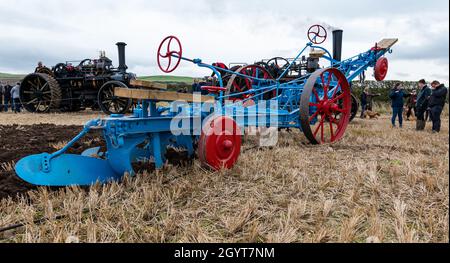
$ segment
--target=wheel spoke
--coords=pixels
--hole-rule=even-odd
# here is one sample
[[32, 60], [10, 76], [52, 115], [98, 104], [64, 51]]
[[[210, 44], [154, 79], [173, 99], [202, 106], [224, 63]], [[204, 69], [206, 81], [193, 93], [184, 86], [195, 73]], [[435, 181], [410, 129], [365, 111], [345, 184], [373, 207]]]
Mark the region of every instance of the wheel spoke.
[[312, 89], [312, 90], [315, 96], [317, 101], [320, 102], [321, 100], [315, 88]]
[[345, 93], [343, 93], [338, 96], [330, 100], [331, 103], [335, 103], [336, 101], [345, 97]]
[[38, 88], [35, 84], [30, 81], [27, 82], [35, 89], [33, 90], [38, 90]]
[[340, 85], [341, 81], [342, 80], [339, 80], [335, 88], [332, 96], [331, 99], [335, 98], [335, 97], [337, 93], [337, 91], [339, 87], [341, 84]]
[[39, 100], [37, 99], [39, 98], [34, 98], [34, 99], [26, 103], [28, 104], [28, 105], [33, 103]]
[[40, 89], [40, 91], [43, 91], [45, 87], [49, 86], [48, 85], [47, 81]]
[[333, 122], [331, 120], [332, 116], [330, 114], [329, 117], [330, 121], [329, 119], [330, 131], [331, 138], [330, 141], [333, 141], [334, 137], [333, 126]]
[[320, 117], [322, 117], [319, 124], [316, 129], [314, 133], [315, 138], [317, 135], [317, 134], [321, 128], [322, 126], [322, 133], [323, 131], [323, 127], [324, 121], [323, 116]]
[[314, 114], [310, 116], [309, 121], [310, 122], [319, 114], [319, 110], [317, 110]]

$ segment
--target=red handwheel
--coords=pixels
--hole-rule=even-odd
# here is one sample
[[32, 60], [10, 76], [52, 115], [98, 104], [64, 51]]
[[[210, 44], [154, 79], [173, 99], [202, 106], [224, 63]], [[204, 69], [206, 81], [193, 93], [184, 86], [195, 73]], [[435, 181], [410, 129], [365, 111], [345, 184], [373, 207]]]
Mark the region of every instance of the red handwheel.
[[382, 57], [378, 59], [374, 68], [374, 76], [377, 81], [382, 81], [386, 78], [388, 70], [389, 65], [388, 60], [386, 57]]
[[322, 44], [327, 38], [327, 32], [326, 30], [323, 26], [319, 25], [314, 25], [310, 27], [308, 31], [308, 39], [314, 44]]
[[[179, 65], [181, 61], [182, 55], [182, 48], [181, 43], [177, 37], [173, 36], [167, 36], [161, 43], [158, 50], [157, 59], [158, 65], [161, 70], [166, 73], [170, 73], [174, 71]], [[162, 63], [164, 60], [168, 62], [163, 67]], [[177, 61], [173, 61], [174, 58]]]
[[203, 164], [210, 167], [215, 170], [219, 170], [223, 168], [227, 169], [232, 168], [237, 161], [240, 154], [241, 144], [241, 130], [232, 118], [224, 116], [216, 116], [206, 121], [198, 143], [198, 155], [201, 162]]

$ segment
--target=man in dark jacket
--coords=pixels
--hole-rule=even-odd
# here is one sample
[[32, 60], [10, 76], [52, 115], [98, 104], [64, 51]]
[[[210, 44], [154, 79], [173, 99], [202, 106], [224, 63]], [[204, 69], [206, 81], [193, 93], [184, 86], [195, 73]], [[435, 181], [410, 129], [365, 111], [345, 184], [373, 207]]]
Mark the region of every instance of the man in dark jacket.
[[392, 126], [395, 127], [395, 122], [398, 115], [399, 123], [399, 127], [402, 128], [403, 119], [402, 112], [403, 114], [404, 98], [405, 97], [409, 96], [408, 95], [404, 93], [404, 92], [401, 86], [401, 83], [396, 83], [394, 88], [390, 92], [389, 96], [392, 102], [391, 106], [392, 106], [393, 111], [393, 115], [391, 120], [392, 122]]
[[0, 81], [0, 112], [2, 112], [4, 108], [3, 102], [4, 92], [4, 86]]
[[365, 116], [365, 111], [368, 110], [372, 111], [373, 109], [373, 98], [382, 95], [380, 94], [374, 94], [370, 93], [369, 88], [366, 87], [361, 94], [361, 106], [362, 110], [361, 113], [360, 118], [364, 118]]
[[408, 110], [406, 115], [407, 117], [407, 121], [409, 121], [411, 115], [414, 114], [415, 117], [417, 115], [416, 111], [416, 107], [417, 97], [416, 90], [413, 90], [409, 97], [407, 101], [407, 108]]
[[441, 119], [440, 118], [443, 108], [445, 105], [446, 98], [448, 92], [446, 87], [438, 81], [434, 80], [431, 85], [432, 87], [432, 91], [431, 95], [429, 99], [430, 117], [432, 121], [432, 129], [433, 133], [437, 133], [440, 132], [441, 123]]
[[12, 110], [12, 104], [11, 91], [12, 87], [7, 81], [6, 84], [4, 87], [4, 111], [7, 113], [10, 106]]
[[419, 92], [417, 96], [416, 107], [417, 120], [416, 121], [416, 130], [424, 130], [425, 128], [426, 123], [425, 118], [425, 112], [427, 111], [428, 105], [428, 100], [431, 94], [431, 90], [426, 84], [425, 79], [420, 79], [418, 85], [420, 89]]

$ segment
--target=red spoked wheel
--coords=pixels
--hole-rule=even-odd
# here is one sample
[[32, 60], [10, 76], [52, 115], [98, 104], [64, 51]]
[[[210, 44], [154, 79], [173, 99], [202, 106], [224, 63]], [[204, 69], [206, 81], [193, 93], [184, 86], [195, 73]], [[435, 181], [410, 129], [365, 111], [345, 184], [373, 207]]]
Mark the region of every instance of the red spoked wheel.
[[319, 25], [314, 25], [310, 27], [308, 31], [308, 38], [312, 44], [322, 44], [327, 38], [327, 32], [325, 28], [323, 26]]
[[173, 36], [167, 36], [161, 43], [158, 49], [157, 59], [158, 65], [161, 70], [166, 73], [170, 73], [174, 71], [179, 65], [181, 61], [182, 55], [182, 48], [181, 43], [177, 37]]
[[341, 139], [344, 135], [351, 116], [351, 94], [348, 81], [343, 73], [337, 69], [333, 68], [327, 68], [315, 72], [310, 76], [305, 85], [300, 100], [300, 122], [303, 133], [312, 144], [317, 144], [332, 143]]
[[224, 116], [216, 116], [205, 121], [198, 145], [198, 155], [202, 164], [215, 170], [219, 170], [223, 168], [229, 169], [233, 167], [237, 161], [240, 154], [241, 144], [241, 130], [232, 118]]
[[389, 66], [388, 60], [386, 57], [382, 57], [378, 59], [374, 68], [374, 76], [377, 81], [383, 81], [387, 75], [388, 70]]
[[[231, 77], [227, 82], [227, 87], [226, 95], [231, 95], [245, 92], [249, 91], [253, 89], [255, 85], [259, 84], [260, 81], [269, 80], [273, 80], [272, 76], [264, 67], [257, 65], [248, 65], [239, 68], [235, 72], [242, 74], [243, 76], [234, 74]], [[255, 94], [253, 94], [251, 92], [228, 97], [231, 100], [242, 100], [250, 98]], [[274, 97], [270, 94], [266, 94], [270, 97]], [[253, 79], [258, 78], [259, 80]], [[249, 76], [248, 78], [244, 76]]]

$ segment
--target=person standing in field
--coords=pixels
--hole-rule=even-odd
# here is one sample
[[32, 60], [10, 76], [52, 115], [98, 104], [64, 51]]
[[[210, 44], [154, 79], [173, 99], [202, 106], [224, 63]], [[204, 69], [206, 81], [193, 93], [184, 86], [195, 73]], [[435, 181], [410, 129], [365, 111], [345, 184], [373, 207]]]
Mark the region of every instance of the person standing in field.
[[20, 83], [17, 83], [11, 90], [11, 96], [13, 100], [14, 105], [13, 105], [15, 114], [16, 113], [20, 113], [21, 111], [20, 93]]
[[416, 114], [417, 118], [416, 123], [416, 130], [424, 130], [426, 125], [425, 114], [427, 110], [428, 106], [428, 100], [431, 94], [431, 90], [427, 85], [424, 79], [420, 79], [418, 83], [419, 88], [420, 88], [419, 92], [417, 96], [416, 107]]
[[402, 127], [403, 122], [403, 118], [402, 113], [403, 115], [404, 98], [408, 95], [405, 94], [401, 85], [401, 83], [396, 83], [394, 87], [391, 91], [389, 95], [390, 98], [392, 103], [391, 104], [393, 111], [393, 115], [391, 120], [393, 128], [394, 127], [396, 127], [395, 123], [397, 118], [398, 116], [399, 126], [401, 129]]
[[448, 92], [446, 87], [438, 81], [434, 80], [431, 84], [432, 88], [432, 92], [429, 101], [430, 117], [432, 121], [432, 133], [436, 133], [440, 132], [441, 124], [441, 119], [440, 119], [443, 108], [445, 105], [446, 98]]
[[409, 120], [411, 115], [414, 114], [415, 117], [416, 115], [416, 109], [417, 95], [416, 90], [413, 90], [409, 97], [407, 101], [407, 112], [406, 114], [408, 122]]
[[12, 104], [13, 104], [11, 96], [11, 91], [12, 87], [7, 81], [6, 84], [4, 87], [4, 111], [7, 113], [10, 106], [12, 110]]
[[361, 106], [362, 110], [361, 113], [360, 118], [365, 118], [365, 111], [369, 110], [372, 111], [373, 98], [381, 95], [379, 94], [371, 94], [368, 87], [366, 87], [362, 93], [361, 96]]
[[0, 82], [0, 112], [2, 112], [4, 108], [3, 101], [3, 99], [5, 91], [5, 85], [4, 87], [3, 83]]

